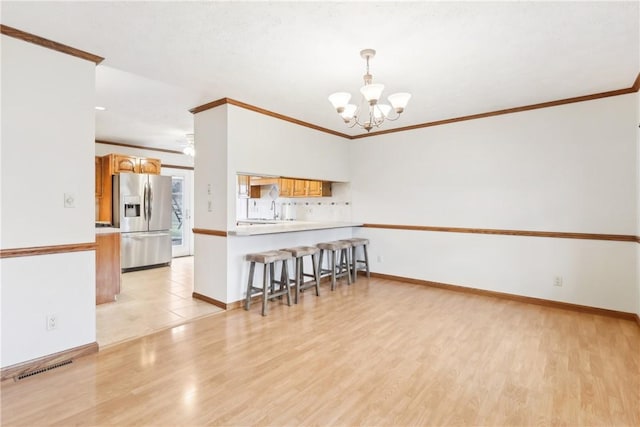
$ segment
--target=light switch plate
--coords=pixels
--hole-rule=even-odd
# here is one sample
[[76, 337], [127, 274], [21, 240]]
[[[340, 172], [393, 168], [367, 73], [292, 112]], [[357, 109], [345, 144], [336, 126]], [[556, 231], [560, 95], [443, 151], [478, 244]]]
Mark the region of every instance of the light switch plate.
[[75, 208], [75, 195], [72, 193], [64, 193], [64, 207], [67, 208]]

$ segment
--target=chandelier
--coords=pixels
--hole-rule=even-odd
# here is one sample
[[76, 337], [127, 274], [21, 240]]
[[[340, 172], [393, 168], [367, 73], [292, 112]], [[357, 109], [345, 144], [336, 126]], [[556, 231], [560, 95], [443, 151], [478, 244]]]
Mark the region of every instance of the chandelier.
[[[388, 96], [388, 100], [391, 105], [379, 103], [384, 88], [384, 84], [373, 84], [373, 77], [370, 73], [369, 66], [369, 60], [375, 56], [376, 51], [372, 49], [365, 49], [360, 52], [361, 57], [366, 60], [366, 73], [363, 77], [364, 81], [364, 85], [360, 89], [363, 99], [360, 106], [353, 104], [348, 104], [352, 94], [345, 92], [338, 92], [331, 95], [328, 98], [331, 103], [343, 120], [351, 128], [357, 125], [369, 132], [373, 127], [379, 128], [385, 120], [393, 121], [398, 119], [405, 108], [412, 94], [407, 93], [395, 93]], [[393, 107], [396, 116], [389, 116]]]

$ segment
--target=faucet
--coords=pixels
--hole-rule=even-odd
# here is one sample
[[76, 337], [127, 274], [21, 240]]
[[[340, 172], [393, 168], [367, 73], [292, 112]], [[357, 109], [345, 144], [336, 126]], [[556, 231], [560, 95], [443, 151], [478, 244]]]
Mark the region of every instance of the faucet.
[[278, 215], [277, 216], [276, 205], [275, 200], [272, 200], [271, 205], [271, 209], [273, 212], [273, 219], [276, 220]]

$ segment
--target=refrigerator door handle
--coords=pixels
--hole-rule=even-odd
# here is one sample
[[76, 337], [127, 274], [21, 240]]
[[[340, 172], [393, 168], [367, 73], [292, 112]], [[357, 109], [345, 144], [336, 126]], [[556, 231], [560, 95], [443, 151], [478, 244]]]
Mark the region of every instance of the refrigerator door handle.
[[148, 221], [150, 217], [149, 212], [149, 185], [146, 181], [144, 184], [143, 203], [143, 212], [145, 221]]
[[148, 217], [149, 221], [151, 220], [152, 214], [153, 192], [152, 187], [149, 183], [148, 186], [148, 209], [149, 209], [148, 213]]

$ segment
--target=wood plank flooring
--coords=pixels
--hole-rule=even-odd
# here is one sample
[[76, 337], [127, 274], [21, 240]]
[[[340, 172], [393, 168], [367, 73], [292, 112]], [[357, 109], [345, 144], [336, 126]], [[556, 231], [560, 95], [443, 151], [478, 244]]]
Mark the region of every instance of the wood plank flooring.
[[320, 298], [306, 291], [296, 307], [272, 301], [268, 317], [261, 317], [259, 304], [254, 304], [251, 311], [236, 310], [204, 318], [100, 351], [68, 365], [18, 382], [2, 382], [2, 425], [321, 425], [385, 425], [598, 426], [640, 426], [640, 329], [635, 322], [384, 280], [360, 278], [350, 287], [342, 280], [333, 293], [323, 284]]
[[199, 317], [222, 312], [222, 309], [211, 304], [192, 298], [193, 286], [193, 257], [173, 258], [171, 266], [128, 272], [121, 275], [121, 292], [118, 296], [117, 301], [96, 306], [97, 341], [101, 348], [132, 339], [141, 337], [166, 328], [179, 325]]

